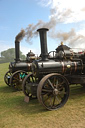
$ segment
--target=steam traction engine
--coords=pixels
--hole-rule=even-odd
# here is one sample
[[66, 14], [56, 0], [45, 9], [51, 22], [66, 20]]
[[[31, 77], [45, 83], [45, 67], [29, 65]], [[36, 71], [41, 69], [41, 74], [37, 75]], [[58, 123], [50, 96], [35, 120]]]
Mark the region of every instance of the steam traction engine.
[[9, 71], [7, 72], [6, 73], [4, 77], [5, 84], [6, 83], [8, 86], [12, 86], [18, 89], [18, 90], [22, 88], [22, 86], [21, 88], [22, 82], [25, 77], [28, 73], [29, 72], [31, 71], [31, 67], [30, 69], [32, 61], [36, 58], [34, 53], [30, 51], [27, 55], [26, 60], [20, 60], [20, 53], [19, 55], [20, 49], [20, 42], [16, 40], [15, 43], [15, 62], [11, 62], [9, 65]]
[[38, 29], [39, 35], [40, 33], [41, 51], [41, 59], [39, 60], [34, 60], [31, 67], [33, 72], [26, 76], [23, 82], [23, 91], [26, 97], [37, 97], [39, 101], [46, 109], [51, 110], [55, 110], [61, 107], [67, 102], [69, 95], [69, 85], [72, 84], [82, 84], [84, 87], [85, 81], [85, 56], [84, 52], [80, 53], [76, 53], [71, 50], [68, 46], [62, 44], [57, 48], [55, 52], [55, 57], [54, 55], [52, 59], [48, 53], [47, 48], [47, 43], [46, 32], [49, 30], [45, 28], [40, 28], [42, 29]]

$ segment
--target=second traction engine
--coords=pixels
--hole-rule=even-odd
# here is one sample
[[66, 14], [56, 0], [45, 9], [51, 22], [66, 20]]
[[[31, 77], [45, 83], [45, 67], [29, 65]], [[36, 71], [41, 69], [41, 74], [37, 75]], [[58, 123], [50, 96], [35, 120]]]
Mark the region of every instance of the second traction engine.
[[22, 82], [25, 77], [28, 73], [29, 72], [31, 71], [31, 65], [33, 61], [33, 60], [37, 59], [37, 58], [34, 53], [30, 50], [30, 52], [28, 52], [28, 53], [25, 60], [21, 60], [20, 57], [20, 42], [17, 40], [15, 40], [15, 57], [14, 62], [10, 62], [9, 66], [9, 70], [5, 73], [4, 78], [5, 83], [9, 86], [16, 88], [17, 90], [21, 90], [22, 88]]

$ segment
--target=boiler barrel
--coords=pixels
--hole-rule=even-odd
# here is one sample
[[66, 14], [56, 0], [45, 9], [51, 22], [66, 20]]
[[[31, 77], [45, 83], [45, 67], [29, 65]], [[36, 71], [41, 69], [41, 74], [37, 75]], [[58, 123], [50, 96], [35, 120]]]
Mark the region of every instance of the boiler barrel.
[[17, 62], [12, 62], [11, 64], [10, 62], [9, 69], [12, 73], [16, 71], [21, 70], [28, 72], [31, 71], [31, 63], [21, 62], [19, 62], [15, 63]]
[[43, 75], [45, 75], [49, 73], [53, 73], [68, 74], [80, 74], [81, 73], [83, 69], [82, 63], [79, 59], [79, 61], [72, 61], [74, 62], [70, 61], [58, 61], [51, 60], [47, 61], [34, 61], [32, 64], [32, 71], [34, 75], [38, 76], [42, 74]]

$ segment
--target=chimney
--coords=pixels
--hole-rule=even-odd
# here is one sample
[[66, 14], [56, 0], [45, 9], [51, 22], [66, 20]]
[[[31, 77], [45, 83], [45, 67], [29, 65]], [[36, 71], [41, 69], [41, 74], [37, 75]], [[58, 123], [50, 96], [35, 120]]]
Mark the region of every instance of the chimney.
[[47, 31], [50, 30], [46, 28], [42, 28], [37, 30], [39, 33], [40, 37], [41, 51], [41, 56], [42, 60], [48, 60], [48, 55], [47, 42]]
[[20, 61], [20, 52], [19, 54], [20, 50], [20, 42], [17, 40], [15, 40], [15, 60], [16, 62]]

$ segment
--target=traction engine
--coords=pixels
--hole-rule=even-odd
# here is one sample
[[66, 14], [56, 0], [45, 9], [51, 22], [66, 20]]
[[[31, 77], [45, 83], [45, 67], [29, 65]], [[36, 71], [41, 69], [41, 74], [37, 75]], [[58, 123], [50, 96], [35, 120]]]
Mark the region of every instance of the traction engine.
[[80, 84], [84, 86], [85, 86], [85, 55], [84, 51], [82, 52], [75, 52], [67, 46], [62, 44], [56, 48], [56, 51], [53, 51], [53, 57], [50, 56], [50, 53], [48, 53], [47, 44], [47, 33], [48, 29], [46, 28], [42, 28], [37, 30], [38, 31], [40, 36], [41, 52], [41, 59], [35, 60], [32, 63], [31, 68], [32, 72], [26, 76], [23, 82], [23, 91], [25, 95], [31, 99], [31, 98], [35, 98], [37, 97], [39, 101], [46, 109], [51, 110], [55, 110], [61, 107], [67, 102], [69, 95], [69, 85], [72, 84]]
[[22, 88], [22, 82], [24, 78], [25, 78], [29, 71], [30, 73], [31, 70], [31, 65], [32, 61], [36, 59], [36, 57], [34, 53], [30, 50], [30, 52], [28, 52], [26, 59], [27, 60], [20, 60], [20, 52], [19, 54], [20, 50], [20, 42], [16, 40], [15, 41], [15, 61], [10, 63], [9, 66], [9, 71], [7, 71], [4, 77], [5, 84], [6, 83], [8, 86], [12, 86], [19, 90], [23, 89]]

